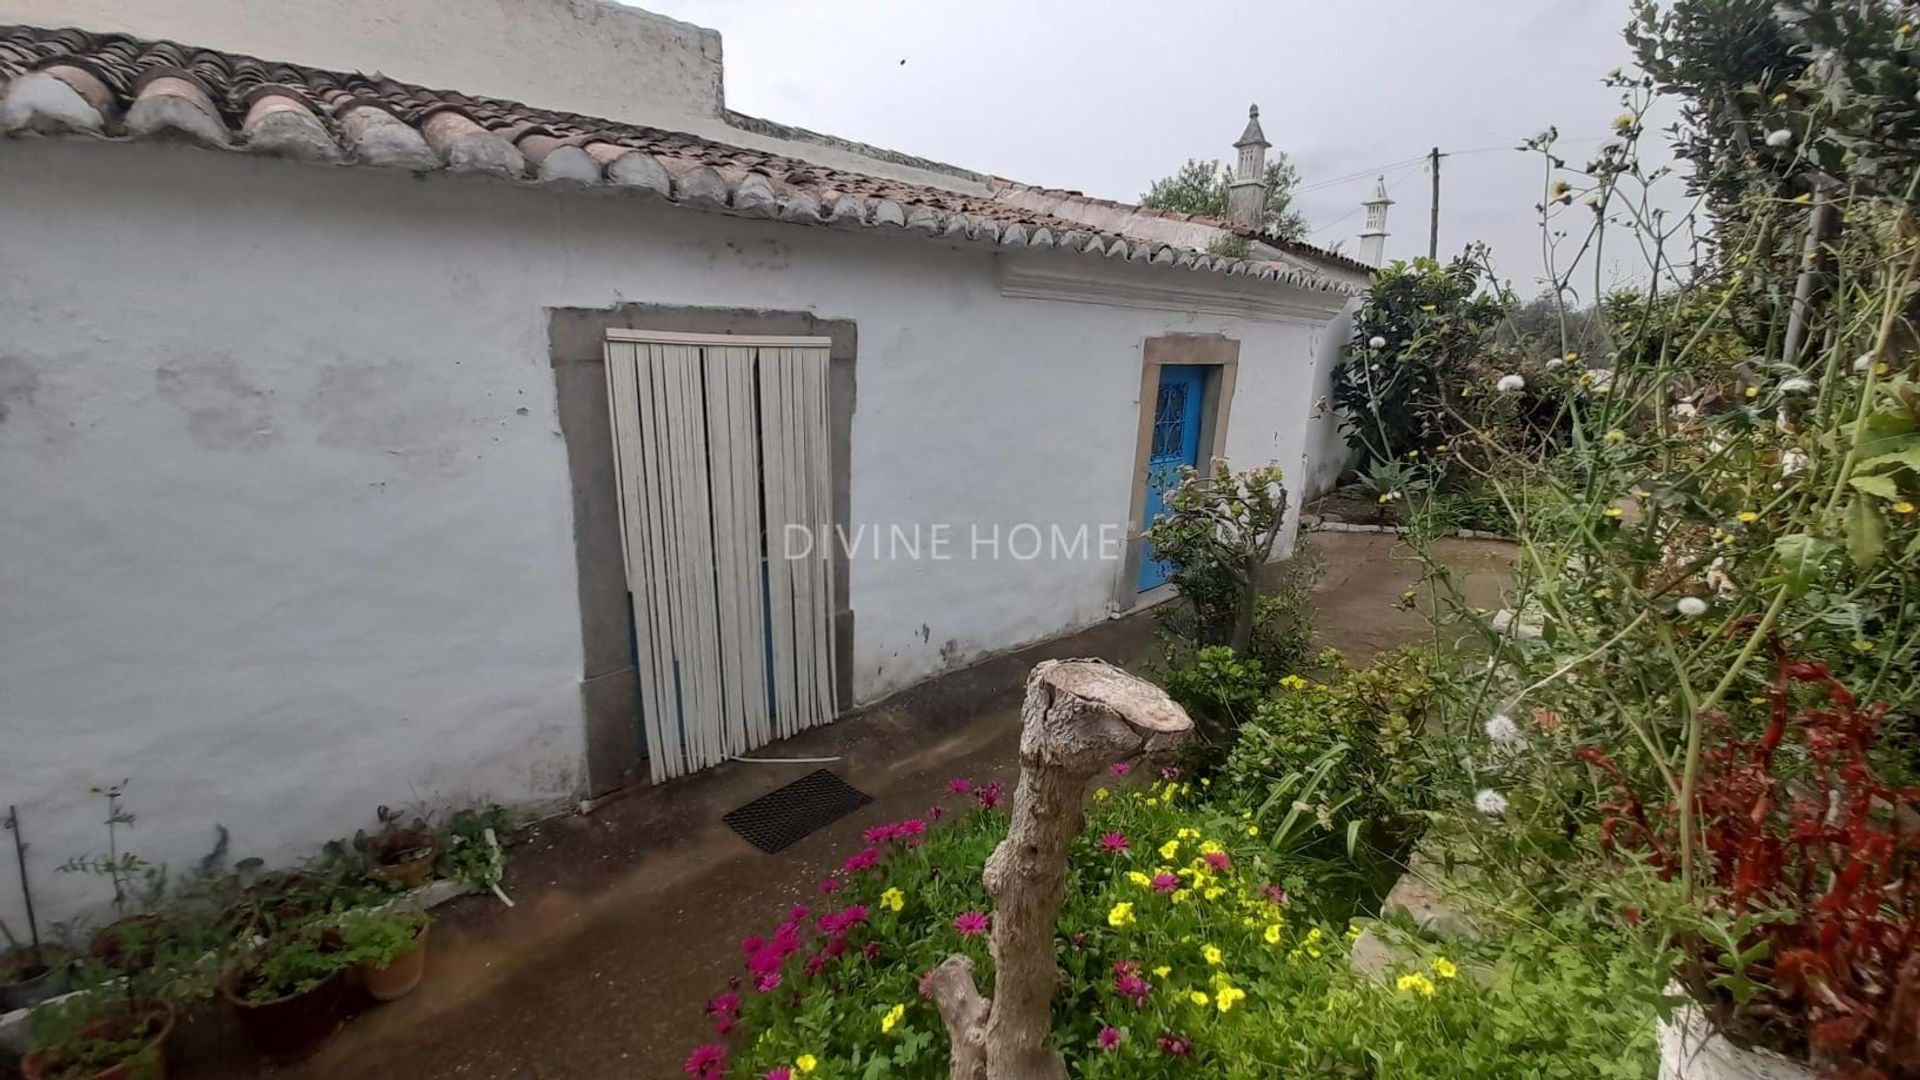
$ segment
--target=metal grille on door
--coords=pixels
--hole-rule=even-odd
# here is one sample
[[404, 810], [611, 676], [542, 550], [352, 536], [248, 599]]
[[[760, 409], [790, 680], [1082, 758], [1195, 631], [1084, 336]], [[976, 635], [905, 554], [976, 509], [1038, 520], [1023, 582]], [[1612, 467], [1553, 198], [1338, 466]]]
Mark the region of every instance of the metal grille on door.
[[[828, 342], [824, 339], [779, 339], [612, 332], [606, 354], [628, 584], [631, 593], [642, 718], [652, 775], [656, 782], [701, 769], [832, 719], [835, 701], [827, 378]], [[797, 528], [791, 550], [810, 549], [805, 558], [788, 558], [788, 535]]]

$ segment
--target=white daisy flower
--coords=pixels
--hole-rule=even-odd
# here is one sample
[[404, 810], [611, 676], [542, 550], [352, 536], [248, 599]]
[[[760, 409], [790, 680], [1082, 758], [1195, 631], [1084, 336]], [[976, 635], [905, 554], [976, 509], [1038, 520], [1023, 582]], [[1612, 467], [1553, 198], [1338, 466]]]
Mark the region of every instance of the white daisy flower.
[[1492, 816], [1498, 816], [1504, 814], [1509, 808], [1508, 800], [1501, 794], [1491, 789], [1482, 789], [1476, 795], [1474, 801], [1475, 807], [1480, 813]]
[[1693, 596], [1687, 596], [1680, 599], [1675, 606], [1677, 611], [1682, 617], [1693, 618], [1704, 615], [1708, 608], [1707, 602], [1703, 599]]
[[1386, 347], [1387, 341], [1383, 336], [1375, 335], [1368, 340], [1368, 347], [1376, 350]]
[[1490, 741], [1500, 746], [1513, 746], [1523, 741], [1519, 730], [1511, 717], [1504, 713], [1496, 713], [1487, 720], [1484, 726], [1485, 733]]
[[1496, 390], [1503, 393], [1523, 391], [1526, 385], [1524, 378], [1517, 374], [1508, 374], [1501, 377], [1496, 384]]
[[1787, 146], [1792, 142], [1793, 136], [1791, 131], [1783, 128], [1774, 130], [1768, 133], [1765, 138], [1766, 145], [1773, 148], [1779, 148]]

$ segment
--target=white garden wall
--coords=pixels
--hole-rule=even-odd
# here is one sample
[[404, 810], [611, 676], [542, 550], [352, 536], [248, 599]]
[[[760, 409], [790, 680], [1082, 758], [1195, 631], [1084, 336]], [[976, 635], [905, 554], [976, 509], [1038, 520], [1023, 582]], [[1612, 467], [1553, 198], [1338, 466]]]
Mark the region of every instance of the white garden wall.
[[[525, 189], [469, 178], [318, 168], [172, 146], [25, 141], [0, 146], [0, 740], [0, 802], [19, 803], [42, 867], [103, 843], [88, 785], [130, 777], [138, 850], [178, 864], [204, 851], [217, 821], [233, 831], [233, 852], [283, 860], [368, 823], [377, 803], [560, 802], [578, 793], [582, 774], [581, 665], [569, 480], [547, 353], [547, 309], [633, 302], [809, 311], [858, 323], [851, 490], [854, 523], [954, 526], [1128, 524], [1143, 339], [1167, 331], [1222, 332], [1242, 342], [1227, 452], [1241, 466], [1276, 460], [1300, 477], [1321, 332], [1312, 324], [1002, 297], [997, 253], [908, 237], [730, 219], [614, 194]], [[950, 562], [852, 559], [856, 699], [867, 701], [963, 662], [1104, 618], [1120, 564], [1095, 560], [978, 561], [959, 543]], [[1210, 280], [1191, 271], [1110, 264], [1064, 252], [1019, 255], [1127, 283]], [[40, 875], [46, 911], [73, 911], [91, 882]], [[17, 915], [13, 889], [0, 887], [0, 918]]]

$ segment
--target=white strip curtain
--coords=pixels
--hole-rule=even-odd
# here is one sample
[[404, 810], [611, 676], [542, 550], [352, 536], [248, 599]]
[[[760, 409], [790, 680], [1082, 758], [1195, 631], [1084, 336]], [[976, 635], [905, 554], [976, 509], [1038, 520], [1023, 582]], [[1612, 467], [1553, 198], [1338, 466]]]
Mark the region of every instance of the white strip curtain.
[[[833, 574], [825, 348], [705, 343], [678, 337], [669, 341], [608, 341], [606, 357], [628, 583], [632, 596], [641, 709], [651, 772], [656, 781], [683, 775], [833, 719]], [[788, 559], [789, 526], [795, 526], [794, 553], [813, 540], [808, 557]]]

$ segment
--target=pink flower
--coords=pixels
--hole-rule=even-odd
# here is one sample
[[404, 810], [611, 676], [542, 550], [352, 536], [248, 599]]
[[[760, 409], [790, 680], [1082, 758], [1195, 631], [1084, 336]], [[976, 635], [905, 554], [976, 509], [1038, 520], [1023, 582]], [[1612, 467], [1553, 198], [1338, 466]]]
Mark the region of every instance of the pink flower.
[[1272, 905], [1284, 907], [1288, 902], [1288, 895], [1284, 888], [1276, 885], [1269, 885], [1262, 888], [1263, 897]]
[[827, 958], [821, 955], [815, 955], [809, 957], [805, 963], [803, 969], [805, 975], [810, 978], [818, 975], [826, 966]]
[[844, 871], [849, 874], [855, 874], [871, 868], [877, 864], [881, 856], [879, 849], [874, 847], [869, 847], [845, 860], [843, 867]]
[[1123, 1035], [1117, 1028], [1107, 1026], [1102, 1028], [1097, 1037], [1098, 1046], [1104, 1051], [1111, 1051], [1117, 1048], [1123, 1041]]
[[1112, 972], [1117, 975], [1136, 974], [1140, 971], [1140, 965], [1138, 961], [1128, 960], [1118, 960], [1113, 963], [1111, 967]]
[[804, 906], [796, 905], [791, 907], [788, 914], [788, 918], [790, 922], [797, 924], [806, 918], [810, 913], [810, 909]]
[[1202, 856], [1207, 865], [1216, 872], [1226, 872], [1231, 868], [1232, 862], [1228, 854], [1224, 852], [1209, 852]]
[[732, 1031], [734, 1026], [734, 1020], [729, 1017], [720, 1017], [715, 1020], [712, 1026], [715, 1036], [724, 1037]]
[[782, 978], [778, 971], [774, 971], [760, 975], [756, 983], [757, 992], [764, 994], [769, 993], [780, 986]]
[[1101, 836], [1099, 843], [1102, 851], [1108, 853], [1121, 853], [1129, 850], [1129, 840], [1124, 834], [1116, 832], [1109, 832]]
[[1161, 776], [1163, 780], [1170, 781], [1177, 780], [1181, 774], [1179, 767], [1172, 765], [1166, 765], [1161, 770]]
[[792, 1068], [784, 1066], [777, 1066], [764, 1074], [763, 1080], [793, 1080]]
[[1143, 1007], [1152, 990], [1151, 984], [1135, 972], [1126, 972], [1116, 976], [1114, 983], [1114, 991], [1119, 995], [1132, 1001], [1136, 1007]]
[[1180, 880], [1174, 873], [1162, 872], [1155, 875], [1151, 881], [1151, 886], [1154, 891], [1162, 893], [1172, 893], [1180, 887]]
[[1184, 1057], [1189, 1056], [1192, 1050], [1192, 1044], [1184, 1038], [1163, 1035], [1158, 1038], [1157, 1044], [1162, 1051], [1174, 1057]]
[[824, 894], [829, 894], [838, 890], [841, 886], [840, 880], [830, 877], [820, 881], [818, 887], [820, 892]]
[[972, 793], [974, 785], [970, 779], [962, 778], [954, 778], [949, 781], [948, 786], [952, 793], [963, 795]]
[[866, 959], [871, 960], [879, 958], [881, 954], [881, 948], [877, 943], [869, 942], [863, 948], [863, 954]]
[[845, 936], [836, 936], [829, 939], [822, 951], [823, 955], [828, 958], [837, 958], [845, 953], [847, 946]]
[[927, 819], [933, 821], [939, 821], [944, 815], [944, 808], [938, 805], [934, 805], [929, 808], [927, 812]]
[[991, 810], [998, 807], [1001, 803], [1004, 790], [1003, 782], [996, 780], [979, 789], [976, 793], [976, 797], [983, 808]]
[[1131, 767], [1127, 762], [1121, 761], [1116, 761], [1111, 766], [1112, 773], [1117, 776], [1125, 776], [1130, 772]]
[[742, 1000], [739, 994], [733, 993], [723, 993], [710, 1000], [707, 1006], [707, 1012], [718, 1016], [733, 1017], [737, 1015], [741, 1007]]
[[706, 1044], [697, 1047], [690, 1053], [683, 1066], [685, 1074], [698, 1080], [721, 1080], [726, 1072], [727, 1062], [727, 1048], [720, 1044]]
[[750, 955], [760, 950], [766, 943], [764, 939], [757, 935], [751, 935], [741, 940], [740, 946], [743, 954]]
[[833, 936], [842, 936], [853, 927], [864, 923], [869, 916], [869, 908], [864, 905], [853, 905], [841, 911], [820, 916], [818, 922], [821, 932]]
[[869, 828], [863, 833], [864, 840], [869, 844], [877, 844], [893, 840], [896, 835], [897, 825], [890, 823]]
[[896, 837], [901, 838], [910, 838], [923, 835], [926, 830], [926, 822], [921, 819], [909, 819], [898, 823]]
[[919, 978], [919, 991], [923, 999], [931, 999], [933, 995], [933, 984], [934, 972], [930, 969]]
[[975, 911], [971, 911], [960, 914], [953, 921], [953, 927], [963, 936], [978, 936], [986, 932], [989, 926], [990, 920], [988, 915]]

